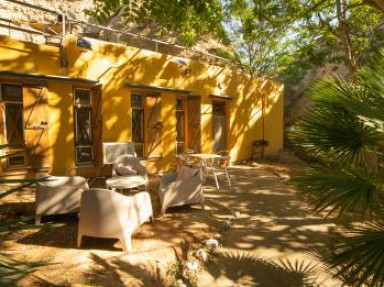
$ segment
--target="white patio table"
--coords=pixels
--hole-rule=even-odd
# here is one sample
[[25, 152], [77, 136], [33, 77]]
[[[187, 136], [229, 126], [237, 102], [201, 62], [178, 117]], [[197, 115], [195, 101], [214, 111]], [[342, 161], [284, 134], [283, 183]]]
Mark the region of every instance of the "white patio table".
[[147, 180], [146, 178], [142, 176], [137, 175], [135, 176], [115, 176], [110, 178], [106, 180], [106, 183], [107, 189], [119, 189], [121, 194], [123, 189], [130, 189], [132, 194], [132, 189], [138, 187], [145, 185], [145, 190], [147, 190]]
[[201, 167], [203, 172], [205, 175], [209, 173], [212, 166], [212, 160], [219, 158], [221, 158], [221, 156], [216, 154], [205, 154], [201, 153], [199, 154], [188, 154], [189, 157], [195, 158], [200, 160], [200, 167]]

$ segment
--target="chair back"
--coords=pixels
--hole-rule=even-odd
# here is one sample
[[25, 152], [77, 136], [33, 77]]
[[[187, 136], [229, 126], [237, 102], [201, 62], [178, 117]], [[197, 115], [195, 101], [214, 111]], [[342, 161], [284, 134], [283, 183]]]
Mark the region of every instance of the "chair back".
[[84, 177], [78, 176], [51, 176], [46, 179], [43, 180], [36, 183], [36, 188], [43, 188], [45, 187], [54, 188], [66, 186], [75, 187], [81, 187], [85, 189], [88, 189], [88, 185], [87, 181]]
[[230, 165], [231, 157], [229, 152], [224, 150], [222, 151], [220, 151], [216, 154], [221, 156], [216, 162], [217, 167], [222, 168], [224, 168]]
[[82, 229], [84, 234], [103, 237], [113, 236], [118, 232], [123, 229], [125, 223], [123, 220], [124, 216], [126, 221], [128, 221], [127, 214], [128, 211], [132, 205], [132, 199], [110, 190], [98, 188], [86, 190], [82, 193], [80, 211], [80, 215], [79, 228]]

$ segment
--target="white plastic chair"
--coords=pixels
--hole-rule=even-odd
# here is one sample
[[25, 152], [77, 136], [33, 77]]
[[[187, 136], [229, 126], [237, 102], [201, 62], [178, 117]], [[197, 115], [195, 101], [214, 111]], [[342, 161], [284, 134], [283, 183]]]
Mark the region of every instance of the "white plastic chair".
[[89, 188], [85, 178], [78, 176], [69, 177], [67, 176], [52, 176], [43, 181], [36, 183], [35, 187], [36, 191], [35, 210], [35, 224], [40, 224], [42, 216], [48, 215], [78, 212], [80, 208], [81, 195], [83, 191]]
[[161, 178], [158, 193], [158, 197], [160, 201], [161, 207], [161, 216], [165, 213], [166, 209], [170, 207], [186, 205], [190, 204], [197, 203], [201, 204], [203, 210], [205, 206], [205, 202], [204, 197], [202, 190], [202, 180], [200, 172], [197, 168], [196, 170], [196, 174], [188, 180], [177, 180], [178, 173], [167, 173]]
[[141, 192], [131, 196], [125, 196], [110, 190], [104, 189], [90, 189], [83, 192], [81, 200], [80, 217], [78, 229], [77, 245], [78, 249], [81, 245], [83, 236], [99, 237], [104, 238], [118, 238], [122, 243], [123, 251], [128, 253], [132, 248], [131, 236], [143, 223], [151, 219], [154, 221], [152, 206], [150, 196], [148, 192]]
[[210, 170], [213, 175], [213, 176], [215, 183], [217, 189], [220, 190], [219, 184], [218, 177], [224, 174], [228, 182], [229, 187], [231, 188], [231, 183], [230, 176], [228, 171], [228, 167], [230, 164], [231, 157], [228, 151], [220, 151], [216, 154], [221, 156], [222, 157], [213, 160], [213, 164], [210, 168]]

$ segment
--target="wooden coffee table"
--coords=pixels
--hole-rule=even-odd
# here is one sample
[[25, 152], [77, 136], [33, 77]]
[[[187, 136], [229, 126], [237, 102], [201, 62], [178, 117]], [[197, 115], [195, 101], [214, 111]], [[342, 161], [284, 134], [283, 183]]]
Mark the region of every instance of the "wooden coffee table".
[[106, 180], [106, 183], [107, 189], [111, 189], [116, 190], [114, 189], [120, 190], [121, 194], [123, 189], [130, 189], [132, 194], [132, 189], [138, 187], [145, 185], [145, 190], [147, 190], [147, 178], [146, 178], [142, 176], [116, 176], [110, 178]]

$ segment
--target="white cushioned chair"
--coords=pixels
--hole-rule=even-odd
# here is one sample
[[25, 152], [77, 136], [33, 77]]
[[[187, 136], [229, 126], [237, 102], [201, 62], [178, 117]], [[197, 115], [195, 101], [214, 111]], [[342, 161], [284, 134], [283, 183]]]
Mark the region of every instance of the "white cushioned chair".
[[127, 252], [132, 249], [131, 236], [143, 223], [151, 219], [154, 220], [150, 196], [148, 192], [141, 192], [131, 196], [125, 196], [110, 190], [104, 189], [90, 189], [83, 192], [81, 200], [80, 216], [78, 229], [77, 246], [81, 247], [82, 237], [85, 236], [108, 238], [118, 238], [122, 243], [123, 251]]
[[[180, 179], [179, 174], [177, 173], [169, 173], [162, 176], [160, 183], [158, 192], [158, 196], [161, 206], [161, 212], [162, 216], [165, 213], [166, 209], [170, 207], [179, 206], [197, 203], [201, 204], [203, 210], [205, 205], [204, 196], [202, 190], [202, 178], [199, 169], [195, 168], [182, 167], [179, 171], [179, 173], [187, 169], [194, 173], [193, 175], [187, 179]], [[184, 174], [182, 178], [185, 178]]]
[[35, 217], [35, 224], [40, 224], [42, 216], [48, 215], [70, 213], [79, 211], [81, 195], [83, 191], [89, 188], [85, 178], [78, 176], [69, 177], [65, 176], [52, 176], [43, 181], [36, 183], [35, 188], [36, 188]]

